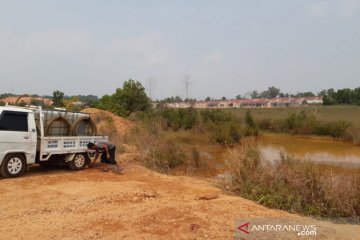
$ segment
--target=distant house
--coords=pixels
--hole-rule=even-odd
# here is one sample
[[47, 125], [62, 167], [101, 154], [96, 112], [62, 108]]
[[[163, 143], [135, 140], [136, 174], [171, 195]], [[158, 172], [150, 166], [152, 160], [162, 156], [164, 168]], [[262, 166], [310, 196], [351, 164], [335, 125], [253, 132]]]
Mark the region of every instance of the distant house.
[[322, 97], [305, 97], [303, 98], [277, 98], [267, 99], [263, 98], [251, 99], [226, 100], [206, 101], [200, 101], [193, 103], [186, 102], [170, 103], [166, 104], [170, 108], [187, 108], [191, 107], [204, 109], [205, 108], [266, 108], [289, 107], [294, 107], [310, 105], [315, 104], [322, 104], [323, 102]]
[[178, 102], [176, 103], [167, 103], [166, 106], [170, 108], [190, 108], [192, 104], [188, 102]]
[[307, 97], [306, 99], [305, 97], [305, 102], [306, 100], [307, 104], [311, 105], [312, 104], [323, 104], [323, 97]]
[[248, 99], [232, 100], [232, 104], [231, 107], [238, 108], [257, 108], [266, 107], [267, 105], [268, 99], [258, 98], [260, 99]]
[[207, 101], [197, 101], [199, 102], [195, 102], [194, 107], [195, 108], [208, 108], [209, 106], [209, 102]]

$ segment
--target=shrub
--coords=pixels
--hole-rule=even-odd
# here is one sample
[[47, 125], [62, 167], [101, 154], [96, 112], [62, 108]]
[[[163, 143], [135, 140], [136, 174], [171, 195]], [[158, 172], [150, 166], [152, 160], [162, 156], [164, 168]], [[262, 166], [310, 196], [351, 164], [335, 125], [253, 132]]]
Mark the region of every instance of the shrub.
[[205, 123], [211, 122], [215, 123], [224, 122], [230, 122], [235, 120], [236, 118], [234, 115], [229, 112], [222, 111], [218, 109], [214, 110], [202, 110], [201, 113], [202, 121]]
[[[127, 143], [132, 144], [136, 146], [140, 153], [139, 160], [147, 167], [154, 170], [161, 172], [168, 173], [174, 168], [178, 166], [183, 164], [186, 156], [184, 152], [181, 148], [179, 144], [174, 141], [169, 139], [164, 136], [162, 123], [158, 121], [144, 121], [138, 123], [136, 127], [132, 128], [127, 134], [124, 139]], [[148, 117], [143, 116], [145, 120]]]
[[185, 155], [184, 153], [174, 141], [170, 140], [163, 140], [165, 141], [160, 141], [156, 144], [150, 147], [148, 152], [144, 159], [144, 164], [148, 167], [155, 170], [162, 172], [168, 172], [172, 169], [184, 163]]
[[311, 161], [297, 160], [285, 155], [280, 155], [280, 160], [274, 163], [262, 162], [260, 153], [256, 145], [252, 143], [246, 143], [239, 147], [228, 150], [225, 156], [226, 164], [232, 176], [232, 183], [234, 191], [242, 196], [260, 203], [269, 207], [277, 208], [297, 213], [302, 213], [306, 215], [329, 217], [354, 217], [360, 221], [360, 176], [339, 174], [323, 174], [320, 170], [320, 166]]
[[241, 122], [236, 116], [229, 112], [218, 110], [202, 110], [201, 113], [201, 119], [203, 124], [205, 125], [207, 130], [211, 133], [213, 140], [221, 144], [234, 144], [239, 142], [241, 138], [245, 135], [245, 128]]
[[212, 139], [218, 143], [227, 145], [228, 144], [233, 144], [238, 143], [243, 135], [243, 131], [239, 123], [233, 122], [222, 122], [217, 124], [213, 123], [209, 123], [207, 124], [207, 128], [211, 133]]
[[234, 175], [234, 179], [236, 183], [241, 184], [245, 183], [249, 180], [251, 180], [250, 176], [257, 173], [260, 169], [261, 165], [260, 166], [261, 154], [259, 148], [255, 144], [245, 141], [239, 146], [229, 150], [225, 155], [225, 163], [230, 170], [233, 175]]
[[184, 129], [186, 130], [191, 129], [197, 124], [198, 120], [198, 115], [197, 110], [193, 108], [179, 109], [174, 109], [166, 108], [162, 110], [161, 109], [159, 114], [164, 118], [167, 122], [168, 127], [170, 127], [175, 131], [180, 129]]
[[252, 116], [249, 110], [246, 112], [245, 119], [245, 125], [246, 123], [245, 132], [245, 136], [257, 136], [259, 133], [259, 128]]
[[285, 127], [291, 132], [295, 134], [309, 134], [313, 133], [317, 122], [316, 119], [315, 115], [306, 113], [305, 111], [300, 111], [302, 112], [291, 114], [285, 121]]

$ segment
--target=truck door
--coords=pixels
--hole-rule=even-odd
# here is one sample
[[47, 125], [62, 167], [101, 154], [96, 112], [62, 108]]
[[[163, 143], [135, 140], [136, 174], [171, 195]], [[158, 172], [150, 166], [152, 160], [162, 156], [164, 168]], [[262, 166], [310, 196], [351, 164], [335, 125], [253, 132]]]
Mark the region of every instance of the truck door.
[[5, 154], [10, 152], [15, 153], [21, 152], [26, 154], [27, 161], [31, 158], [32, 152], [31, 153], [32, 148], [31, 143], [31, 134], [29, 130], [28, 116], [28, 112], [24, 112], [10, 111], [4, 110], [0, 116], [0, 137], [1, 141], [0, 148], [0, 152]]
[[28, 126], [30, 134], [30, 142], [31, 146], [30, 153], [31, 151], [30, 158], [28, 158], [28, 164], [36, 163], [35, 162], [36, 153], [37, 145], [37, 134], [34, 113], [32, 112], [28, 114], [28, 122], [29, 126]]

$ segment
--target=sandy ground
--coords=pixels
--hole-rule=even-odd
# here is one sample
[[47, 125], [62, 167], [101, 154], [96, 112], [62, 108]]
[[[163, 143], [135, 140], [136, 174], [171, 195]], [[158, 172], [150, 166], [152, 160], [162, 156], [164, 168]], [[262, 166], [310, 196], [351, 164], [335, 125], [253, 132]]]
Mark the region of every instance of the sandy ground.
[[[236, 232], [236, 224], [244, 222], [253, 217], [272, 218], [286, 217], [290, 219], [297, 219], [301, 223], [310, 220], [277, 210], [268, 209], [255, 203], [239, 197], [223, 194], [221, 190], [215, 187], [214, 181], [182, 176], [169, 176], [150, 171], [131, 161], [122, 164], [125, 168], [123, 176], [112, 172], [105, 173], [96, 168], [75, 172], [62, 168], [49, 169], [45, 170], [37, 166], [32, 167], [28, 173], [23, 177], [15, 179], [0, 179], [0, 217], [1, 221], [0, 230], [0, 239], [157, 239], [255, 239], [248, 235], [237, 232], [239, 237], [234, 237]], [[285, 238], [272, 233], [268, 233], [256, 239], [359, 239], [360, 232], [358, 227], [350, 225], [336, 225], [331, 223], [314, 221], [318, 229], [316, 237], [307, 238], [295, 236], [292, 232]], [[124, 154], [122, 159], [132, 159], [131, 154]], [[208, 198], [215, 198], [210, 200], [204, 200]]]

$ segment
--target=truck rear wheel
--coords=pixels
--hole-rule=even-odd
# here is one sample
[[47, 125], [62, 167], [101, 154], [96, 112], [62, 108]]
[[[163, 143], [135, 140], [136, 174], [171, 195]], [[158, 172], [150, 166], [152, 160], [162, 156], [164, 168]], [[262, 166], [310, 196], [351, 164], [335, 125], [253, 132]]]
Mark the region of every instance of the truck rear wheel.
[[76, 154], [73, 160], [68, 162], [68, 165], [71, 170], [75, 171], [84, 169], [87, 164], [88, 160], [87, 158], [89, 158], [84, 154]]
[[1, 166], [1, 175], [4, 177], [8, 178], [12, 178], [19, 177], [23, 175], [26, 169], [26, 163], [25, 158], [23, 154], [19, 154], [15, 153], [13, 154], [9, 154], [5, 157]]

